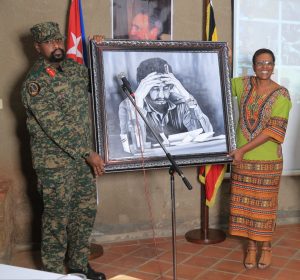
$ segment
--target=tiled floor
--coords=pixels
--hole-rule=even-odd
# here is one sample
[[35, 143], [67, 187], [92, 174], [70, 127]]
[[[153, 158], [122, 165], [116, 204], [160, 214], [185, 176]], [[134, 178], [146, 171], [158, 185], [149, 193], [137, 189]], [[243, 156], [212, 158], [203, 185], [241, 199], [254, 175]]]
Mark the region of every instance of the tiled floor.
[[[296, 225], [282, 226], [277, 227], [274, 237], [273, 246], [273, 257], [272, 266], [264, 270], [255, 269], [247, 270], [243, 267], [244, 249], [245, 244], [242, 239], [232, 237], [228, 237], [221, 243], [210, 245], [203, 245], [187, 242], [183, 236], [178, 236], [176, 240], [177, 280], [190, 280], [194, 279], [207, 280], [252, 280], [257, 279], [296, 280], [300, 279], [300, 224]], [[157, 238], [154, 240], [141, 240], [118, 243], [102, 244], [104, 253], [101, 257], [91, 260], [90, 262], [93, 268], [106, 274], [109, 279], [114, 280], [118, 279], [127, 280], [156, 280], [173, 279], [172, 244], [172, 238]], [[19, 252], [13, 256], [12, 263], [14, 265], [35, 268], [39, 266], [40, 262], [38, 252]]]

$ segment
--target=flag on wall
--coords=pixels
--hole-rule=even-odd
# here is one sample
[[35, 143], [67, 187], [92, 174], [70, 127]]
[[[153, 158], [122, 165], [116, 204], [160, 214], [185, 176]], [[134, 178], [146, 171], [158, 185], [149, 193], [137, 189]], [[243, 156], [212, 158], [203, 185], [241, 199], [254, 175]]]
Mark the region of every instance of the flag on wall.
[[218, 40], [214, 14], [212, 0], [208, 0], [210, 1], [207, 1], [206, 12], [206, 40], [209, 41], [216, 41]]
[[71, 0], [69, 12], [68, 32], [67, 41], [67, 52], [66, 54], [68, 58], [71, 58], [81, 64], [87, 65], [87, 59], [86, 42], [85, 37], [83, 17], [82, 13], [81, 0]]
[[[199, 179], [201, 183], [205, 185], [206, 199], [206, 205], [210, 207], [214, 205], [216, 194], [223, 180], [225, 173], [226, 169], [226, 165], [222, 164], [213, 164], [215, 165], [208, 164], [210, 165], [200, 166], [199, 171]], [[205, 36], [207, 41], [216, 41], [218, 40], [213, 8], [212, 0], [206, 0], [206, 15], [205, 32]]]

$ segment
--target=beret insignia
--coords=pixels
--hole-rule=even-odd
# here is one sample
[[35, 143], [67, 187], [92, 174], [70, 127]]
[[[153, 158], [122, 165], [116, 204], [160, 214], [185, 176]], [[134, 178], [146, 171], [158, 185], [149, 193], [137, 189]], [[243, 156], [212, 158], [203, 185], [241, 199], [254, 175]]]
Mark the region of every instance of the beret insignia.
[[30, 82], [27, 87], [30, 95], [33, 96], [35, 96], [39, 94], [40, 90], [40, 85], [36, 82]]

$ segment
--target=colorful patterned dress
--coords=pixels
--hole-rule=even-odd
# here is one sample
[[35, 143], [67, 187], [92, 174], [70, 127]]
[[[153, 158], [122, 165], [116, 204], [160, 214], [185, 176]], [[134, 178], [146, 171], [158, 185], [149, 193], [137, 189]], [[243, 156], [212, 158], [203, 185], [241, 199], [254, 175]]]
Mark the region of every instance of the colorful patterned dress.
[[286, 88], [281, 87], [272, 92], [261, 94], [257, 94], [255, 86], [255, 76], [236, 78], [232, 80], [232, 88], [233, 96], [237, 97], [240, 115], [237, 130], [237, 147], [241, 147], [261, 133], [265, 134], [272, 137], [273, 141], [269, 141], [244, 154], [242, 163], [237, 165], [233, 166], [231, 178], [232, 182], [231, 193], [229, 234], [250, 238], [257, 241], [271, 241], [275, 226], [278, 201], [278, 194], [283, 162], [281, 151], [281, 144], [284, 140], [291, 103], [288, 91]]

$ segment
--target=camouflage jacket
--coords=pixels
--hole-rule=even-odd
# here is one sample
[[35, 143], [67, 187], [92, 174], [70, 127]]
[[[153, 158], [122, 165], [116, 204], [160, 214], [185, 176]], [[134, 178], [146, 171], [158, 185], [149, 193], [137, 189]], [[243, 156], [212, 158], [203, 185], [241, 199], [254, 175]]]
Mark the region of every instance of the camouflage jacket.
[[26, 109], [27, 117], [27, 127], [30, 134], [33, 163], [35, 169], [46, 168], [56, 168], [65, 166], [75, 160], [82, 160], [85, 155], [91, 151], [91, 140], [88, 99], [88, 70], [83, 66], [70, 59], [66, 59], [61, 63], [62, 71], [51, 67], [44, 59], [40, 58], [35, 64], [29, 72], [22, 86], [22, 100]]

